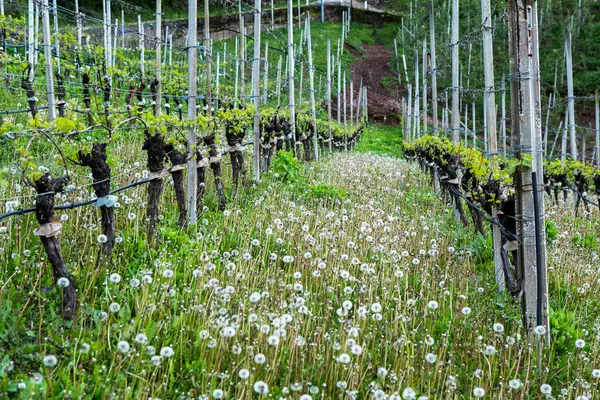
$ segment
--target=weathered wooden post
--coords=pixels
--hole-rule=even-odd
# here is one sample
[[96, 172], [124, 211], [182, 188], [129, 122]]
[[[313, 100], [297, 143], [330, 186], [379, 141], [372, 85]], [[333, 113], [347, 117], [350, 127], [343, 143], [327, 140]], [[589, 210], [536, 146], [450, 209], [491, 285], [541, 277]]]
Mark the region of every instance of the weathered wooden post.
[[459, 28], [459, 0], [452, 0], [452, 36], [451, 40], [452, 52], [452, 117], [451, 121], [452, 137], [453, 144], [458, 144], [459, 140], [460, 124], [459, 99], [459, 46], [458, 42]]
[[432, 105], [433, 123], [433, 130], [435, 135], [438, 135], [439, 126], [438, 117], [438, 107], [437, 103], [438, 99], [437, 90], [437, 74], [436, 53], [435, 34], [435, 30], [434, 7], [433, 0], [431, 0], [429, 13], [430, 13], [430, 59], [430, 69], [431, 83], [432, 97], [431, 101]]
[[[539, 82], [539, 66], [537, 8], [535, 1], [530, 7], [524, 0], [517, 0], [513, 2], [507, 2], [509, 29], [509, 48], [511, 75], [522, 77], [511, 81], [512, 130], [514, 137], [516, 159], [523, 161], [517, 171], [515, 177], [517, 212], [519, 219], [517, 224], [519, 237], [517, 263], [518, 276], [523, 282], [523, 317], [524, 325], [533, 338], [533, 327], [544, 326], [547, 333], [549, 329], [547, 310], [548, 304], [545, 234], [544, 198], [541, 194], [543, 183], [541, 117]], [[538, 343], [542, 344], [541, 335], [537, 335]]]
[[425, 38], [423, 41], [422, 66], [422, 100], [423, 108], [422, 112], [423, 114], [422, 119], [423, 123], [423, 127], [422, 131], [424, 135], [427, 134], [428, 120], [427, 121], [428, 116], [427, 93], [428, 93], [427, 84], [427, 41]]
[[267, 105], [268, 91], [268, 77], [269, 63], [268, 59], [269, 41], [267, 40], [265, 41], [264, 52], [264, 65], [263, 86], [263, 104]]
[[45, 69], [46, 75], [48, 110], [48, 119], [50, 123], [56, 119], [55, 111], [54, 81], [53, 79], [52, 50], [49, 15], [49, 9], [48, 0], [43, 0], [42, 5], [43, 40], [44, 46]]
[[[481, 0], [482, 12], [482, 31], [484, 62], [484, 79], [485, 83], [483, 96], [484, 98], [487, 136], [488, 149], [490, 159], [494, 157], [497, 153], [496, 108], [495, 98], [493, 60], [492, 26], [490, 0]], [[505, 290], [505, 278], [502, 259], [502, 239], [500, 230], [497, 225], [492, 225], [494, 260], [496, 282], [499, 290]], [[497, 220], [497, 209], [495, 205], [492, 206], [492, 217]]]
[[206, 99], [208, 110], [207, 109], [208, 115], [212, 115], [212, 52], [211, 48], [210, 27], [209, 0], [204, 0], [204, 55], [206, 67]]
[[600, 170], [600, 111], [599, 92], [600, 91], [596, 90], [595, 95], [595, 152], [596, 168]]
[[162, 69], [161, 60], [161, 42], [162, 40], [161, 23], [162, 10], [161, 5], [161, 0], [156, 0], [156, 25], [155, 29], [156, 37], [156, 52], [155, 56], [156, 62], [156, 91], [154, 111], [154, 115], [157, 116], [161, 113], [161, 91], [162, 87], [161, 76]]
[[255, 0], [255, 7], [253, 11], [254, 15], [254, 52], [252, 73], [253, 91], [253, 98], [255, 111], [254, 116], [254, 144], [253, 173], [253, 177], [256, 182], [260, 179], [260, 156], [261, 152], [260, 123], [260, 50], [261, 32], [260, 28], [261, 22], [261, 0]]
[[[188, 63], [188, 119], [195, 122], [197, 115], [196, 105], [197, 99], [197, 0], [188, 0], [188, 24], [187, 41]], [[198, 160], [195, 156], [197, 147], [197, 139], [196, 124], [192, 123], [188, 130], [187, 145], [188, 156], [187, 169], [187, 213], [188, 225], [195, 225], [197, 217], [197, 164]]]
[[568, 126], [570, 134], [570, 157], [574, 160], [578, 160], [578, 155], [576, 139], [576, 130], [574, 106], [573, 72], [572, 61], [572, 51], [571, 47], [572, 35], [571, 30], [567, 27], [565, 45], [566, 69], [567, 79], [569, 124]]
[[240, 39], [240, 52], [239, 56], [240, 62], [240, 99], [242, 103], [245, 107], [246, 101], [245, 71], [246, 70], [245, 63], [246, 56], [245, 45], [245, 22], [244, 17], [241, 11], [241, 0], [239, 0], [238, 3]]
[[292, 0], [288, 0], [288, 67], [288, 89], [289, 91], [288, 104], [290, 116], [290, 138], [287, 139], [292, 141], [292, 147], [294, 155], [296, 155], [296, 133], [295, 110], [295, 83], [294, 78], [295, 70], [294, 53], [293, 30], [293, 9]]
[[331, 125], [331, 102], [332, 98], [331, 93], [331, 69], [332, 65], [331, 60], [331, 42], [328, 37], [327, 44], [327, 93], [326, 98], [327, 102], [328, 124], [328, 129], [329, 151], [332, 152], [333, 148], [333, 143]]
[[310, 15], [307, 11], [306, 15], [307, 37], [308, 62], [309, 76], [309, 86], [310, 90], [309, 99], [309, 103], [311, 111], [311, 118], [313, 126], [313, 139], [312, 137], [313, 144], [314, 160], [318, 160], [319, 155], [318, 152], [319, 147], [318, 144], [318, 136], [316, 119], [315, 100], [314, 72], [312, 48], [310, 17]]

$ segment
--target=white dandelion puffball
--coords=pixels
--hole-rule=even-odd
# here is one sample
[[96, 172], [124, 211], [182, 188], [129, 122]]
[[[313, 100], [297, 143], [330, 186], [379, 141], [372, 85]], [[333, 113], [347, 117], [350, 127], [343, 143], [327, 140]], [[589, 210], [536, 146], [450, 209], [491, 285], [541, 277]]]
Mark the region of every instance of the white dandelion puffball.
[[412, 400], [416, 399], [416, 393], [413, 388], [408, 387], [404, 389], [402, 393], [402, 398], [405, 400]]
[[430, 353], [426, 355], [426, 361], [431, 364], [435, 364], [436, 363], [438, 358], [437, 355], [433, 354], [434, 353]]
[[250, 373], [248, 369], [241, 369], [238, 373], [239, 378], [242, 379], [248, 379], [248, 378], [250, 375]]
[[113, 313], [118, 313], [120, 311], [121, 307], [119, 303], [114, 302], [109, 305], [109, 310]]
[[143, 333], [139, 333], [141, 334], [137, 334], [135, 338], [135, 342], [139, 344], [144, 345], [148, 343], [148, 339], [146, 335]]
[[117, 346], [118, 350], [124, 354], [127, 354], [130, 350], [130, 346], [128, 342], [126, 341], [119, 341], [117, 344]]
[[62, 277], [58, 279], [57, 282], [58, 287], [63, 288], [69, 287], [70, 283], [69, 279], [65, 277]]
[[263, 381], [256, 381], [253, 386], [254, 391], [259, 394], [268, 394], [269, 390], [268, 385]]
[[493, 328], [494, 332], [499, 333], [503, 333], [504, 331], [504, 325], [500, 323], [494, 323]]
[[174, 351], [171, 347], [167, 346], [166, 346], [160, 349], [160, 355], [165, 358], [169, 358], [174, 356]]
[[596, 369], [592, 370], [592, 377], [596, 379], [600, 379], [600, 369]]
[[111, 282], [116, 284], [120, 282], [121, 280], [121, 276], [117, 273], [112, 273], [109, 278], [109, 279]]
[[545, 335], [547, 331], [545, 326], [541, 325], [534, 327], [534, 332], [538, 335]]
[[582, 339], [578, 339], [575, 341], [575, 345], [578, 349], [582, 349], [584, 348], [586, 344], [584, 340]]
[[428, 308], [431, 310], [437, 310], [439, 307], [439, 305], [437, 301], [436, 301], [433, 300], [428, 302]]
[[212, 394], [213, 398], [218, 399], [220, 399], [224, 398], [224, 391], [221, 389], [215, 389]]
[[58, 361], [57, 357], [53, 355], [48, 355], [44, 357], [43, 362], [44, 366], [47, 367], [51, 368], [57, 365]]
[[472, 311], [471, 308], [467, 307], [463, 307], [461, 311], [463, 315], [467, 315], [471, 314]]
[[512, 389], [516, 390], [520, 389], [523, 385], [521, 381], [522, 380], [517, 379], [513, 379], [509, 381], [509, 385]]
[[254, 362], [260, 365], [264, 364], [266, 361], [266, 357], [264, 354], [260, 353], [254, 356]]
[[476, 397], [480, 398], [484, 396], [485, 394], [485, 390], [483, 388], [477, 387], [473, 389], [473, 395]]
[[542, 393], [546, 395], [550, 395], [552, 392], [552, 387], [548, 384], [542, 384], [540, 387], [541, 394]]
[[343, 353], [338, 357], [338, 361], [343, 364], [345, 364], [349, 363], [351, 359], [349, 355], [345, 353]]

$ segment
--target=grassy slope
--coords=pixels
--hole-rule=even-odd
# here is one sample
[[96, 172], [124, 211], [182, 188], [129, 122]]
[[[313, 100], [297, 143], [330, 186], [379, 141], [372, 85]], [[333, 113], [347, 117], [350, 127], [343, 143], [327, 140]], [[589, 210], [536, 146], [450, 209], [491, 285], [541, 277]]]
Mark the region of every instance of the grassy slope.
[[[0, 345], [11, 368], [0, 375], [0, 391], [12, 391], [22, 382], [22, 398], [35, 391], [59, 399], [63, 389], [75, 396], [93, 392], [100, 398], [111, 392], [119, 398], [174, 397], [176, 391], [208, 395], [220, 387], [231, 398], [251, 398], [253, 383], [260, 380], [267, 382], [271, 393], [278, 396], [293, 387], [327, 398], [355, 392], [360, 399], [379, 388], [389, 394], [411, 387], [430, 398], [449, 396], [468, 397], [476, 386], [500, 397], [508, 397], [507, 381], [516, 377], [530, 384], [513, 395], [537, 397], [539, 383], [547, 382], [574, 397], [585, 389], [570, 384], [581, 377], [591, 382], [590, 392], [598, 394], [598, 380], [591, 380], [591, 369], [599, 367], [593, 362], [583, 362], [574, 348], [574, 339], [581, 337], [587, 341], [586, 358], [597, 361], [600, 347], [597, 329], [592, 324], [599, 322], [598, 301], [592, 293], [599, 275], [591, 266], [595, 256], [570, 238], [575, 234], [593, 235], [598, 216], [574, 219], [569, 209], [551, 207], [548, 212], [560, 232], [550, 250], [551, 305], [565, 315], [552, 332], [565, 340], [554, 344], [548, 371], [538, 377], [532, 353], [518, 335], [521, 331], [517, 305], [495, 291], [489, 238], [474, 238], [471, 231], [454, 222], [450, 211], [429, 188], [427, 180], [418, 169], [398, 159], [361, 154], [337, 154], [311, 165], [281, 167], [281, 161], [275, 162], [274, 171], [294, 170], [297, 178], [283, 183], [282, 174], [267, 176], [259, 186], [245, 188], [237, 200], [230, 199], [227, 214], [217, 212], [211, 183], [199, 226], [186, 231], [178, 229], [170, 185], [166, 189], [158, 250], [149, 249], [144, 240], [144, 190], [141, 186], [121, 197], [121, 207], [116, 210], [117, 232], [124, 242], [117, 245], [113, 265], [105, 269], [94, 268], [98, 231], [96, 210], [89, 207], [58, 213], [69, 217], [61, 237], [64, 255], [78, 283], [82, 304], [80, 315], [72, 327], [64, 326], [56, 316], [57, 290], [40, 291], [52, 285], [37, 238], [30, 234], [35, 224], [32, 216], [11, 221], [8, 232], [0, 236], [0, 275], [6, 278], [0, 288]], [[368, 128], [362, 150], [390, 151], [392, 142], [380, 144], [388, 129]], [[137, 143], [123, 138], [117, 159], [128, 164], [144, 160]], [[157, 352], [168, 346], [174, 350], [174, 357], [160, 359], [160, 366], [152, 366], [147, 344], [136, 344], [136, 335], [144, 333]], [[48, 354], [58, 356], [58, 366], [44, 369], [41, 359]], [[127, 341], [132, 348], [126, 355], [117, 350], [118, 341]], [[222, 337], [224, 325], [235, 329], [233, 338]], [[243, 367], [251, 371], [248, 381], [237, 377]], [[119, 313], [109, 313], [110, 303], [121, 305]], [[493, 323], [502, 323], [504, 333], [493, 332]], [[425, 360], [428, 353], [438, 356], [435, 365]], [[485, 346], [494, 346], [494, 355], [484, 356]], [[292, 317], [283, 327], [278, 321], [284, 314]], [[258, 353], [266, 355], [266, 364], [255, 362]], [[108, 280], [116, 272], [122, 278], [118, 284]], [[250, 301], [252, 293], [262, 293], [258, 302]], [[43, 377], [43, 385], [33, 383], [37, 373]], [[342, 354], [350, 355], [350, 364], [342, 364]], [[468, 316], [461, 311], [466, 305], [473, 310]], [[108, 312], [108, 320], [103, 321], [100, 312]], [[136, 278], [146, 282], [135, 288]], [[597, 241], [586, 244], [597, 250]], [[440, 308], [431, 309], [434, 300]]]

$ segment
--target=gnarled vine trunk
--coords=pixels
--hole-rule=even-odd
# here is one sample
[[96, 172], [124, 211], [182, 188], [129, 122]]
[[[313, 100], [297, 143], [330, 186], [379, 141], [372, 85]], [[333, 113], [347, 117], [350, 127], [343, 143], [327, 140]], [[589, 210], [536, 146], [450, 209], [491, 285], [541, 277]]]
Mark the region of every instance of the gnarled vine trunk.
[[60, 223], [54, 220], [54, 211], [55, 193], [62, 192], [64, 187], [68, 181], [67, 177], [55, 179], [51, 179], [50, 174], [46, 173], [42, 177], [35, 181], [35, 187], [36, 191], [39, 195], [36, 199], [36, 217], [40, 226], [36, 233], [40, 238], [52, 267], [53, 275], [55, 283], [61, 278], [68, 279], [68, 285], [62, 287], [62, 315], [65, 320], [72, 320], [75, 314], [77, 307], [77, 293], [74, 280], [68, 271], [61, 253], [58, 237], [60, 230]]

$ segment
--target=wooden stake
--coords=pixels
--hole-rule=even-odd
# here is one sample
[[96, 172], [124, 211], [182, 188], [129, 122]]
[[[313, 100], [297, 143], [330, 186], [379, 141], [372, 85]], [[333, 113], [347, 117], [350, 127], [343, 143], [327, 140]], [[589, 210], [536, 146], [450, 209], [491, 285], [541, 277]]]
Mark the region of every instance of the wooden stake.
[[[332, 65], [331, 54], [331, 42], [328, 37], [327, 44], [327, 90], [326, 99], [327, 103], [328, 123], [328, 127], [329, 151], [332, 152], [333, 150], [333, 144], [331, 124], [331, 102], [332, 98], [331, 93], [331, 77], [332, 73], [331, 69]], [[324, 1], [322, 0], [322, 5]]]
[[572, 61], [571, 40], [572, 35], [570, 29], [567, 29], [566, 33], [565, 48], [567, 77], [568, 99], [569, 125], [570, 139], [570, 157], [574, 160], [578, 160], [578, 155], [576, 139], [574, 104], [573, 75]]
[[160, 116], [162, 99], [161, 93], [162, 85], [162, 81], [161, 48], [162, 35], [161, 26], [161, 19], [162, 13], [161, 0], [156, 0], [156, 25], [155, 29], [156, 33], [156, 49], [155, 53], [156, 65], [156, 79], [157, 83], [156, 88], [156, 94], [155, 98], [156, 103], [154, 107], [154, 114], [156, 118], [159, 114]]
[[268, 89], [268, 72], [269, 68], [268, 55], [269, 46], [268, 45], [269, 41], [267, 40], [266, 40], [264, 48], [264, 65], [263, 86], [263, 104], [267, 105]]
[[[490, 158], [497, 154], [496, 108], [494, 84], [492, 29], [491, 11], [490, 0], [481, 0], [482, 14], [482, 32], [484, 63], [484, 90], [485, 120], [484, 127], [486, 134], [488, 154]], [[497, 225], [492, 225], [494, 260], [496, 283], [500, 291], [505, 290], [505, 278], [502, 257], [502, 238], [500, 230]], [[493, 219], [497, 219], [497, 208], [493, 205], [491, 209]]]
[[292, 144], [293, 153], [296, 155], [296, 133], [295, 110], [295, 92], [294, 94], [295, 86], [294, 78], [295, 70], [294, 53], [293, 30], [293, 9], [292, 0], [288, 0], [288, 67], [288, 78], [289, 98], [288, 102], [290, 117], [290, 133]]
[[433, 123], [433, 130], [435, 135], [438, 135], [439, 126], [438, 117], [438, 107], [437, 103], [438, 99], [437, 90], [437, 72], [436, 55], [435, 34], [435, 30], [434, 7], [433, 0], [430, 0], [430, 42], [431, 64], [430, 69], [431, 83], [432, 97], [431, 101], [432, 105]]
[[531, 158], [531, 168], [524, 164], [518, 168], [515, 181], [517, 209], [517, 217], [521, 217], [517, 223], [519, 237], [517, 263], [518, 276], [523, 282], [523, 322], [533, 341], [537, 337], [533, 335], [533, 328], [542, 325], [549, 331], [547, 316], [547, 281], [546, 272], [544, 198], [542, 192], [543, 173], [542, 160], [540, 92], [534, 81], [539, 80], [539, 66], [536, 3], [529, 7], [524, 0], [517, 0], [513, 2], [508, 2], [509, 44], [511, 75], [528, 78], [511, 81], [513, 101], [512, 102], [512, 129], [516, 143], [515, 156], [519, 160]]
[[[188, 30], [187, 34], [188, 72], [188, 119], [195, 122], [197, 115], [197, 111], [196, 107], [197, 99], [197, 0], [188, 0]], [[187, 213], [188, 225], [195, 225], [197, 218], [197, 160], [196, 156], [197, 148], [197, 128], [195, 123], [192, 123], [188, 129], [187, 146], [188, 155], [187, 170]]]
[[54, 92], [52, 56], [52, 50], [49, 15], [49, 9], [48, 0], [43, 0], [42, 5], [43, 34], [44, 52], [45, 66], [47, 89], [48, 113], [48, 118], [49, 122], [53, 122], [55, 119], [55, 103]]
[[427, 88], [427, 41], [425, 38], [423, 41], [422, 66], [422, 74], [423, 72], [422, 81], [422, 103], [423, 107], [422, 116], [423, 126], [422, 131], [425, 136], [427, 133], [428, 119]]
[[452, 50], [452, 127], [452, 140], [454, 144], [458, 144], [459, 140], [460, 128], [459, 97], [459, 51], [458, 43], [459, 27], [459, 5], [458, 0], [452, 0], [452, 38], [451, 42]]
[[277, 66], [277, 81], [276, 86], [277, 102], [277, 106], [280, 107], [281, 105], [281, 85], [282, 65], [282, 56], [280, 55]]
[[252, 74], [253, 90], [253, 99], [255, 111], [254, 118], [254, 140], [253, 177], [255, 181], [259, 181], [260, 177], [260, 158], [261, 150], [260, 123], [260, 61], [261, 21], [261, 0], [255, 0], [254, 12], [254, 50]]
[[318, 160], [319, 156], [318, 149], [318, 136], [316, 119], [315, 102], [315, 98], [314, 71], [313, 60], [312, 47], [311, 34], [310, 15], [307, 11], [306, 15], [307, 37], [308, 62], [309, 74], [309, 86], [310, 88], [309, 101], [311, 112], [311, 117], [313, 125], [313, 139], [312, 137], [313, 144], [314, 160]]
[[212, 56], [210, 30], [209, 0], [204, 0], [204, 39], [205, 43], [204, 48], [204, 54], [206, 66], [206, 98], [208, 110], [207, 111], [207, 115], [212, 116]]
[[240, 77], [239, 75], [240, 83], [240, 100], [245, 106], [246, 100], [245, 72], [245, 60], [246, 56], [245, 45], [245, 21], [241, 11], [241, 0], [239, 0], [238, 3], [239, 8], [238, 12], [239, 18], [240, 42], [240, 53], [239, 57], [240, 61]]

